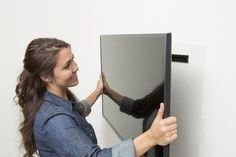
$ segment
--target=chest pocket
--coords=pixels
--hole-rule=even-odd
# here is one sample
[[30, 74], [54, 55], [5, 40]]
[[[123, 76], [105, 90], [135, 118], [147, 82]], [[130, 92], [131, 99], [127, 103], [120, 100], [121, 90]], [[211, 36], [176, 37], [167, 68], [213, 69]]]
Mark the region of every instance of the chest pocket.
[[87, 122], [88, 121], [77, 112], [74, 112], [76, 121], [77, 121], [77, 123], [84, 133], [91, 139], [94, 144], [97, 144], [97, 139], [93, 128], [91, 124]]

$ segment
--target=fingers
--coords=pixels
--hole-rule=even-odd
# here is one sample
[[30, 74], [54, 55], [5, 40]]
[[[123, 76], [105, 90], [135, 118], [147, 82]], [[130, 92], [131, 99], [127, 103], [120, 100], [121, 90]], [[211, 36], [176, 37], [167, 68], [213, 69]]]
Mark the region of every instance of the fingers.
[[173, 129], [175, 130], [168, 131], [165, 135], [166, 137], [170, 137], [176, 134], [177, 134], [177, 129]]
[[103, 77], [102, 73], [100, 73], [99, 78], [101, 81], [103, 78]]
[[160, 123], [164, 128], [163, 127], [164, 131], [168, 131], [176, 129], [177, 127], [176, 121], [177, 121], [175, 117], [171, 117], [164, 119], [160, 121]]
[[164, 113], [164, 104], [162, 103], [161, 102], [160, 107], [157, 114], [157, 118], [159, 119], [163, 119]]
[[158, 111], [156, 119], [157, 119], [157, 123], [159, 120], [159, 126], [161, 130], [160, 132], [163, 133], [164, 141], [160, 141], [159, 145], [165, 145], [174, 141], [177, 137], [177, 123], [176, 125], [177, 120], [176, 117], [170, 117], [163, 119], [164, 113], [164, 104], [162, 103], [161, 102], [160, 107]]
[[176, 117], [169, 117], [163, 120], [165, 124], [166, 123], [168, 125], [176, 123], [177, 121]]
[[177, 129], [176, 129], [169, 131], [166, 135], [168, 143], [170, 143], [174, 141], [177, 137]]
[[175, 135], [170, 136], [169, 141], [169, 143], [173, 142], [178, 136], [176, 135], [178, 134], [173, 134]]
[[172, 130], [170, 131], [170, 135], [173, 136], [175, 134], [177, 134], [177, 129]]
[[168, 126], [167, 127], [167, 131], [171, 131], [176, 129], [177, 128], [177, 124], [173, 124]]

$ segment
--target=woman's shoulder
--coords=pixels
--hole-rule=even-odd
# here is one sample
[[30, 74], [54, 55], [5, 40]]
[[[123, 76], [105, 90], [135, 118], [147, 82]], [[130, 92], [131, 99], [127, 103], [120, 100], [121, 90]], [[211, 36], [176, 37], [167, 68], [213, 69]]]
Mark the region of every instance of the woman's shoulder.
[[41, 104], [39, 109], [36, 114], [35, 120], [36, 124], [37, 122], [41, 123], [41, 125], [43, 124], [49, 119], [57, 115], [58, 115], [62, 114], [67, 115], [73, 118], [74, 118], [74, 114], [68, 109], [51, 102], [45, 101], [44, 100]]
[[34, 121], [33, 126], [34, 136], [36, 141], [40, 141], [44, 140], [45, 136], [45, 126], [48, 124], [49, 120], [54, 120], [58, 118], [55, 118], [61, 115], [65, 115], [72, 118], [73, 119], [75, 119], [74, 114], [73, 114], [65, 108], [56, 104], [47, 101], [43, 101], [40, 106], [40, 107], [37, 112]]

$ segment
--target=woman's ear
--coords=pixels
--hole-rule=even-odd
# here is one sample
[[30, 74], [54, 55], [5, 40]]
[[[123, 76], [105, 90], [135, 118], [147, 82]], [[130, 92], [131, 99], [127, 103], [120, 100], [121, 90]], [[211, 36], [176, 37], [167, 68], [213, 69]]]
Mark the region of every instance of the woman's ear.
[[41, 75], [40, 77], [43, 81], [47, 83], [51, 83], [52, 81], [51, 77], [46, 75]]

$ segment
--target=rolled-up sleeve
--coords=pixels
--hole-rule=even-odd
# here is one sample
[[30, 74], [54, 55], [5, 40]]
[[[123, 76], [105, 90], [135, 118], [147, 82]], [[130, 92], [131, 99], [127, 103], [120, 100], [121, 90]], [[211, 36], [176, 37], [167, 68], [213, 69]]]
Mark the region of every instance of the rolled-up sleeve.
[[83, 112], [84, 110], [85, 115], [89, 115], [91, 111], [91, 107], [90, 106], [86, 100], [81, 100], [79, 103], [82, 108]]
[[133, 141], [132, 139], [127, 139], [129, 140], [126, 140], [119, 144], [114, 146], [113, 148], [112, 146], [112, 157], [135, 157], [135, 151]]
[[59, 156], [74, 157], [112, 157], [112, 148], [107, 148], [101, 149], [98, 145], [93, 143], [91, 140], [82, 130], [76, 123], [76, 122], [73, 118], [68, 115], [64, 114], [58, 114], [49, 119], [45, 125], [45, 134], [47, 143], [53, 151], [54, 150]]

